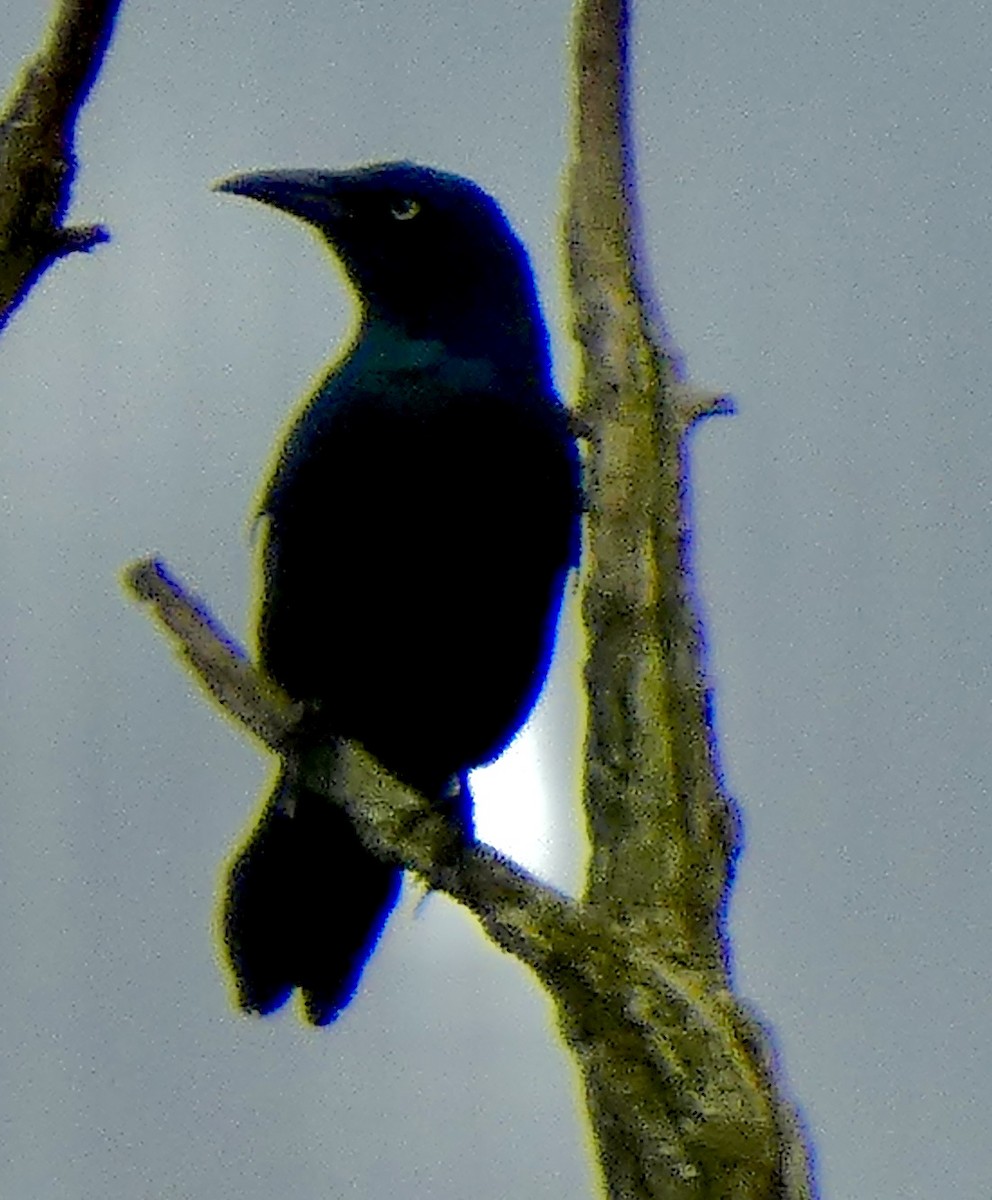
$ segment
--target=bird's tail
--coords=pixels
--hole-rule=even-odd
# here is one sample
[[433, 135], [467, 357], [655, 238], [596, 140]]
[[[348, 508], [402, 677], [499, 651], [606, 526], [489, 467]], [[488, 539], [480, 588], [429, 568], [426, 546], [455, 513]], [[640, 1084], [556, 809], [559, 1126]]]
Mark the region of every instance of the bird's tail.
[[223, 912], [223, 937], [241, 1009], [265, 1015], [282, 1006], [296, 986], [302, 990], [307, 1018], [317, 1026], [333, 1021], [355, 993], [363, 967], [371, 955], [400, 892], [401, 870], [378, 860], [362, 846], [345, 811], [322, 796], [297, 786], [284, 766], [275, 789], [246, 845], [239, 851], [230, 868]]

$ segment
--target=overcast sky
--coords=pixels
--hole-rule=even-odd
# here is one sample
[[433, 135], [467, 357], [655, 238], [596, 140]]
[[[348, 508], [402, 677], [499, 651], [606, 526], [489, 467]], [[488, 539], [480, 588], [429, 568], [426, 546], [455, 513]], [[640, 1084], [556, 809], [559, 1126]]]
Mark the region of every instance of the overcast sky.
[[[114, 243], [51, 270], [0, 342], [0, 603], [3, 835], [0, 839], [0, 1193], [23, 1200], [266, 1200], [270, 1197], [593, 1198], [597, 1186], [575, 1076], [539, 990], [445, 899], [408, 892], [350, 1010], [331, 1030], [307, 1030], [293, 1012], [254, 1022], [232, 1012], [211, 931], [221, 870], [262, 794], [271, 766], [196, 694], [145, 617], [124, 602], [117, 574], [133, 556], [160, 551], [243, 637], [251, 608], [250, 509], [278, 430], [350, 327], [348, 295], [303, 229], [273, 212], [210, 193], [209, 182], [238, 170], [409, 157], [470, 175], [498, 197], [531, 250], [554, 332], [560, 383], [569, 383], [556, 217], [566, 140], [567, 0], [297, 0], [296, 4], [126, 0], [110, 57], [83, 121], [75, 218], [109, 223]], [[726, 780], [743, 808], [747, 845], [730, 911], [738, 982], [773, 1030], [815, 1143], [824, 1197], [988, 1200], [992, 1173], [990, 1008], [992, 559], [990, 346], [992, 40], [987, 6], [969, 1], [730, 5], [643, 0], [635, 24], [638, 147], [651, 274], [694, 381], [733, 392], [740, 415], [704, 424], [693, 445], [696, 546]], [[483, 831], [567, 887], [581, 879], [583, 840], [570, 773], [581, 739], [576, 634], [565, 630], [551, 696], [503, 776], [480, 784]], [[1, 22], [0, 77], [7, 82], [45, 28], [46, 3], [8, 0]], [[528, 825], [505, 821], [507, 793], [521, 799]]]

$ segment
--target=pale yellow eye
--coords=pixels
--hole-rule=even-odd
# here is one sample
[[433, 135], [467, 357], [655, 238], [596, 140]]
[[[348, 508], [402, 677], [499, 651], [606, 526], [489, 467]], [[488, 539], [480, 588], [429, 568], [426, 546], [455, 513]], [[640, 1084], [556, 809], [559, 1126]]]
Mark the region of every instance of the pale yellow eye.
[[417, 200], [412, 198], [404, 198], [394, 202], [391, 208], [391, 213], [394, 218], [398, 220], [409, 220], [415, 217], [419, 213], [421, 206]]

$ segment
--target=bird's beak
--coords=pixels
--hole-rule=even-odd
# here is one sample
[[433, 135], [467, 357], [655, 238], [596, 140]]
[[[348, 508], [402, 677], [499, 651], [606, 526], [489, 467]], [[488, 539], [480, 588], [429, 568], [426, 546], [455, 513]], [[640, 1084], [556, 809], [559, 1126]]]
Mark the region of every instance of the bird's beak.
[[241, 195], [272, 206], [295, 216], [310, 224], [325, 227], [344, 215], [345, 209], [337, 192], [340, 177], [331, 172], [301, 169], [268, 171], [238, 175], [213, 184], [213, 190]]

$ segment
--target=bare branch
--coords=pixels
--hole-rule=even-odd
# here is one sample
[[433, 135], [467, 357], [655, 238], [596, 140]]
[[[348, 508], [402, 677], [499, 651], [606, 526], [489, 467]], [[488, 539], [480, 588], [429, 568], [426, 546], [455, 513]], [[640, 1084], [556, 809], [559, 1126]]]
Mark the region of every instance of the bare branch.
[[60, 0], [42, 49], [23, 71], [0, 113], [0, 330], [34, 283], [55, 260], [78, 251], [88, 251], [110, 237], [100, 225], [64, 226], [76, 165], [72, 147], [76, 120], [102, 65], [121, 0]]
[[683, 434], [695, 415], [684, 401], [696, 393], [679, 381], [675, 353], [660, 343], [638, 275], [636, 211], [627, 119], [626, 0], [587, 0], [579, 5], [576, 29], [576, 138], [569, 180], [566, 225], [575, 329], [584, 361], [579, 412], [592, 428], [586, 478], [591, 504], [584, 614], [592, 646], [586, 675], [592, 700], [586, 802], [594, 847], [588, 884], [589, 899], [627, 911], [633, 904], [666, 915], [666, 940], [700, 954], [702, 937], [710, 940], [704, 957], [716, 964], [722, 955], [713, 916], [723, 902], [733, 825], [727, 798], [722, 794], [707, 717], [707, 692], [688, 552], [687, 484]]
[[[458, 830], [428, 800], [401, 784], [357, 744], [341, 741], [310, 756], [303, 765], [309, 787], [346, 806], [369, 850], [420, 874], [432, 888], [447, 892], [477, 915], [494, 941], [545, 975], [555, 958], [554, 943], [580, 921], [573, 902], [483, 845], [466, 846]], [[191, 595], [161, 561], [150, 557], [133, 564], [124, 571], [124, 585], [136, 599], [150, 606], [153, 617], [169, 632], [186, 667], [221, 708], [274, 752], [285, 746], [303, 712], [274, 682], [260, 672], [197, 597]]]
[[199, 681], [229, 715], [243, 724], [270, 749], [278, 751], [302, 717], [303, 707], [293, 702], [275, 683], [256, 670], [243, 650], [195, 598], [187, 593], [161, 560], [149, 557], [133, 564], [125, 571], [124, 582], [135, 598], [153, 606], [156, 618], [173, 636], [181, 656]]
[[813, 1194], [806, 1152], [793, 1108], [779, 1093], [764, 1033], [730, 989], [723, 922], [737, 838], [735, 811], [718, 771], [689, 550], [687, 433], [704, 416], [732, 410], [727, 397], [695, 390], [681, 379], [680, 361], [648, 299], [639, 272], [640, 241], [629, 128], [628, 0], [578, 0], [575, 25], [574, 146], [569, 174], [565, 227], [575, 330], [583, 359], [579, 412], [589, 430], [586, 481], [590, 502], [583, 611], [589, 649], [586, 676], [590, 703], [585, 800], [591, 847], [584, 908], [626, 932], [631, 986], [624, 1017], [638, 1017], [642, 1038], [625, 1039], [622, 1022], [588, 1023], [588, 997], [574, 1004], [558, 995], [563, 1028], [581, 1064], [608, 1191], [615, 1200], [687, 1200], [698, 1197], [796, 1200]]
[[[631, 917], [619, 923], [600, 907], [574, 902], [483, 844], [465, 845], [458, 829], [427, 800], [395, 779], [355, 742], [339, 742], [309, 755], [303, 764], [307, 787], [346, 807], [366, 848], [419, 874], [432, 888], [443, 891], [474, 913], [493, 942], [531, 967], [557, 1004], [563, 1031], [587, 1077], [591, 1114], [603, 1147], [615, 1156], [606, 1172], [612, 1195], [630, 1200], [642, 1197], [804, 1195], [742, 1189], [755, 1172], [751, 1158], [757, 1141], [764, 1160], [778, 1151], [764, 1080], [766, 1071], [755, 1047], [755, 1029], [719, 982], [662, 951], [648, 926]], [[160, 561], [151, 559], [136, 563], [125, 572], [125, 584], [173, 637], [190, 671], [224, 710], [275, 751], [290, 734], [300, 711], [254, 667], [198, 599], [190, 595]], [[720, 1175], [727, 1192], [698, 1191], [714, 1157], [730, 1155], [735, 1166]]]

